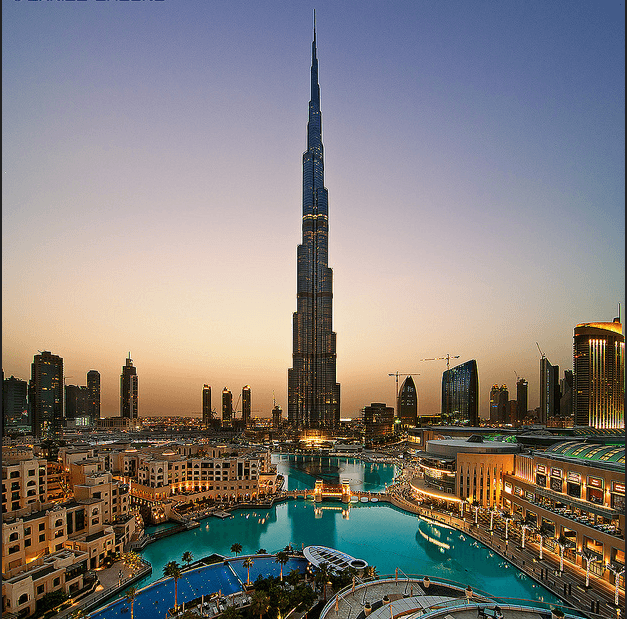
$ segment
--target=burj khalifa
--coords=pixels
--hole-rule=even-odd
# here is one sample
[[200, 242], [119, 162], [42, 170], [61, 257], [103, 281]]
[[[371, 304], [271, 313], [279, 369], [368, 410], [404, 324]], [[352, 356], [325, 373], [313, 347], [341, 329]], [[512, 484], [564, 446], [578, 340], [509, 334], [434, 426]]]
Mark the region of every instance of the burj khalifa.
[[336, 335], [333, 331], [332, 320], [332, 270], [328, 265], [328, 192], [324, 185], [324, 167], [315, 21], [312, 48], [311, 81], [311, 94], [307, 132], [307, 148], [303, 156], [302, 242], [297, 249], [297, 310], [293, 315], [293, 367], [288, 370], [288, 420], [293, 427], [304, 429], [332, 429], [339, 425], [340, 411], [340, 386], [336, 381]]

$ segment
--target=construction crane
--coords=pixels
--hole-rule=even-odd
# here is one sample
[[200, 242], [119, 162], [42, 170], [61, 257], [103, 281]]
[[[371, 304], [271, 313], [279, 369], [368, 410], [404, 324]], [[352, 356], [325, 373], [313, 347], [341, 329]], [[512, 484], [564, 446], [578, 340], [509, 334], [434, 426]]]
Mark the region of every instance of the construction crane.
[[453, 356], [449, 354], [448, 353], [445, 357], [431, 358], [420, 359], [419, 361], [423, 361], [442, 360], [446, 360], [447, 364], [447, 371], [449, 370], [450, 360], [451, 359], [457, 359], [461, 357], [458, 355]]
[[395, 377], [396, 389], [396, 395], [395, 404], [396, 416], [398, 416], [398, 412], [397, 408], [398, 404], [398, 382], [399, 376], [416, 376], [421, 374], [415, 372], [413, 373], [399, 373], [398, 371], [394, 373], [390, 373], [387, 375], [391, 377], [393, 376]]
[[547, 357], [546, 356], [544, 352], [540, 349], [538, 342], [536, 342], [536, 344], [541, 355], [542, 360], [543, 359]]

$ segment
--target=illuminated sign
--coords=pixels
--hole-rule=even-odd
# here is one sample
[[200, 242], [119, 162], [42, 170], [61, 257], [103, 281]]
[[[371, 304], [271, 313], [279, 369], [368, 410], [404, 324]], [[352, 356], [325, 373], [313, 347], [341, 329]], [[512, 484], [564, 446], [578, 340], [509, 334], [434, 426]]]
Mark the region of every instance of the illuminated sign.
[[511, 494], [512, 492], [512, 484], [508, 482], [505, 482], [504, 487], [505, 492]]
[[546, 467], [543, 465], [538, 464], [536, 468], [536, 471], [540, 473], [546, 473]]
[[618, 493], [625, 495], [625, 484], [621, 482], [613, 482], [612, 485], [612, 491]]
[[604, 487], [604, 483], [603, 479], [588, 476], [587, 480], [587, 484], [589, 487], [598, 488], [602, 489]]
[[514, 489], [514, 494], [518, 496], [523, 496], [523, 489], [517, 486]]
[[568, 481], [580, 484], [581, 482], [581, 476], [579, 473], [569, 472], [567, 478]]
[[551, 471], [551, 475], [552, 477], [556, 477], [561, 479], [563, 475], [563, 473], [562, 469], [556, 468], [552, 468]]

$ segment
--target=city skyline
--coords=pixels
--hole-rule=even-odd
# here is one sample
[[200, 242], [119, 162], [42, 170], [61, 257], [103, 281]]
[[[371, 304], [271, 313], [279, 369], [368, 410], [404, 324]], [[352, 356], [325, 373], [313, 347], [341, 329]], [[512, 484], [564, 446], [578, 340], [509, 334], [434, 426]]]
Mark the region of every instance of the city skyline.
[[[300, 238], [301, 173], [313, 5], [271, 2], [262, 5], [165, 1], [158, 3], [3, 3], [3, 375], [27, 380], [38, 349], [63, 357], [65, 376], [83, 376], [92, 368], [101, 373], [102, 416], [119, 415], [120, 366], [130, 349], [140, 377], [139, 416], [201, 414], [203, 385], [253, 390], [253, 414], [270, 415], [274, 396], [286, 415], [296, 276], [294, 249]], [[490, 386], [506, 384], [512, 397], [518, 376], [528, 380], [528, 408], [539, 407], [540, 348], [561, 371], [573, 369], [573, 329], [579, 323], [612, 321], [624, 299], [624, 6], [608, 2], [516, 5], [486, 3], [315, 3], [325, 125], [326, 184], [332, 193], [329, 258], [334, 270], [334, 330], [337, 334], [337, 382], [342, 384], [342, 417], [354, 416], [372, 401], [395, 405], [394, 372], [415, 374], [419, 414], [439, 412], [444, 361], [420, 362], [425, 358], [459, 355], [458, 363], [477, 359], [480, 417], [488, 417]]]

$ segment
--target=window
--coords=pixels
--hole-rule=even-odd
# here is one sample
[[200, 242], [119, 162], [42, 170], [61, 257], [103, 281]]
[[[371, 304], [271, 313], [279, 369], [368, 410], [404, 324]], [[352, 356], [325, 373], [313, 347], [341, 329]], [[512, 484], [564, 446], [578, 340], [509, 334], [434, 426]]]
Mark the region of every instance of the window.
[[44, 531], [45, 529], [45, 523], [41, 523], [39, 525], [39, 529], [37, 530], [41, 531]]
[[45, 533], [39, 535], [39, 542], [41, 543], [45, 542], [45, 537], [46, 539]]
[[9, 535], [9, 541], [14, 541], [18, 540], [19, 536], [20, 535], [16, 532], [14, 532]]
[[31, 546], [31, 539], [25, 539], [25, 547], [27, 547]]
[[53, 586], [56, 587], [60, 585], [60, 577], [58, 577], [53, 580]]
[[39, 585], [37, 588], [37, 594], [39, 595], [44, 593], [44, 585]]

